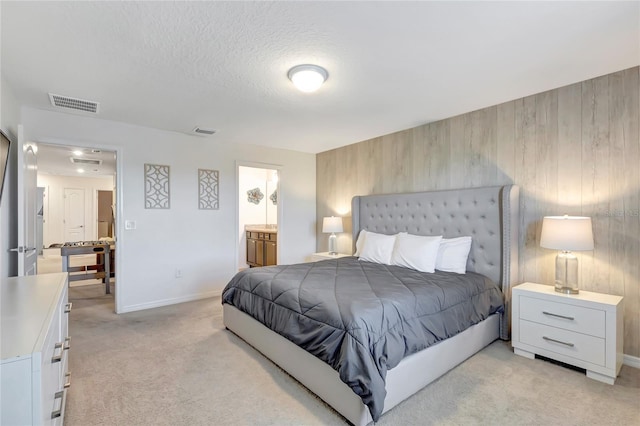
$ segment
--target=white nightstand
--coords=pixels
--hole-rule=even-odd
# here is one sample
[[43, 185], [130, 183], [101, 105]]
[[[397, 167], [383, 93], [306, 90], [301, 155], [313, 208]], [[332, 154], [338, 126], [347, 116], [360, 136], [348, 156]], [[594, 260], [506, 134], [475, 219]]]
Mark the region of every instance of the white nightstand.
[[536, 354], [585, 369], [588, 377], [613, 385], [621, 367], [623, 355], [623, 297], [583, 291], [573, 296], [555, 292], [554, 286], [531, 283], [525, 283], [512, 288], [512, 344], [516, 354], [533, 359]]
[[334, 255], [330, 254], [327, 252], [321, 252], [317, 253], [313, 253], [310, 257], [310, 261], [312, 262], [316, 262], [321, 260], [334, 259], [335, 259], [352, 256], [351, 255], [338, 253], [339, 254]]

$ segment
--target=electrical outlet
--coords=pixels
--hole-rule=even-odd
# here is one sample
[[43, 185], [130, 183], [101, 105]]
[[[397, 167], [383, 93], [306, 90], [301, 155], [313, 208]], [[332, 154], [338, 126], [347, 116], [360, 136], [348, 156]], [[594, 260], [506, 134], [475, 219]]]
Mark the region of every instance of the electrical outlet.
[[183, 274], [181, 269], [180, 268], [176, 268], [175, 273], [175, 277], [178, 278], [182, 278]]

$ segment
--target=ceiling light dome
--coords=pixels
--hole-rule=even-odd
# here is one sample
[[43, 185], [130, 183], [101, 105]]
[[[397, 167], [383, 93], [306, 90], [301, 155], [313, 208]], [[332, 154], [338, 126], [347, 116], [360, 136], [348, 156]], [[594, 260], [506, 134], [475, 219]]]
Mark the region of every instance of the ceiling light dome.
[[305, 64], [296, 66], [290, 69], [288, 73], [288, 77], [299, 90], [303, 92], [308, 93], [318, 90], [323, 83], [328, 79], [328, 72], [323, 68], [319, 66], [310, 64]]

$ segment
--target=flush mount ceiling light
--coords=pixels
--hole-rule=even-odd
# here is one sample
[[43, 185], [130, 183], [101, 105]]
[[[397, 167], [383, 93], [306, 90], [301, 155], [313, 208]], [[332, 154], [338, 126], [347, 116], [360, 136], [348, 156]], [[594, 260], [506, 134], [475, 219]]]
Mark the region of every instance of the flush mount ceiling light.
[[306, 93], [310, 93], [318, 90], [323, 83], [328, 79], [328, 72], [323, 68], [319, 66], [310, 64], [305, 64], [296, 66], [290, 69], [288, 73], [288, 77], [299, 90]]

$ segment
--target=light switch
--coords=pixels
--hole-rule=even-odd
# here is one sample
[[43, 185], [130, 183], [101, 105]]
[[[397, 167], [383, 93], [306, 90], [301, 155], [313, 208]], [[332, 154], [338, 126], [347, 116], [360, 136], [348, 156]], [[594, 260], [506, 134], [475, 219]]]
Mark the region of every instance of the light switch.
[[135, 230], [136, 228], [136, 221], [129, 220], [125, 220], [125, 230]]

